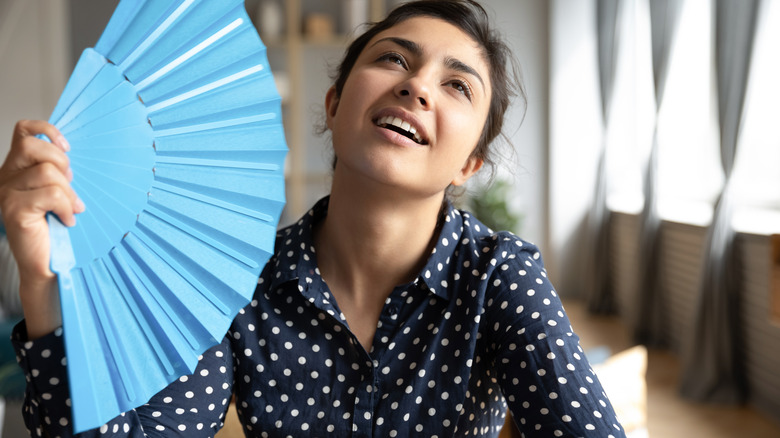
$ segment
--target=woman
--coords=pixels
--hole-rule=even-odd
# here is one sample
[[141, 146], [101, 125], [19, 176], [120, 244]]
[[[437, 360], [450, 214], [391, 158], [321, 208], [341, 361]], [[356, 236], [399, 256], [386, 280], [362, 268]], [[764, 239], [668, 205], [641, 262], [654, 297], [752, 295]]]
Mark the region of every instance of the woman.
[[[489, 157], [489, 143], [499, 134], [512, 87], [505, 71], [509, 51], [489, 28], [484, 10], [471, 0], [413, 2], [400, 7], [351, 44], [324, 105], [336, 159], [331, 193], [294, 225], [278, 232], [276, 251], [261, 275], [253, 302], [240, 312], [222, 343], [203, 354], [196, 372], [171, 384], [146, 404], [85, 435], [146, 436], [211, 436], [220, 427], [232, 395], [247, 436], [496, 436], [509, 406], [524, 436], [624, 436], [615, 415], [595, 375], [591, 370], [541, 264], [538, 249], [507, 232], [495, 233], [467, 213], [456, 210], [447, 202], [447, 189], [465, 183]], [[24, 415], [33, 434], [70, 435], [67, 386], [58, 307], [48, 264], [48, 240], [44, 214], [52, 210], [68, 225], [84, 207], [70, 187], [66, 141], [45, 122], [20, 122], [1, 174], [0, 203], [20, 270], [26, 321], [14, 332], [14, 342], [30, 381]], [[41, 132], [53, 140], [53, 145], [31, 137]]]

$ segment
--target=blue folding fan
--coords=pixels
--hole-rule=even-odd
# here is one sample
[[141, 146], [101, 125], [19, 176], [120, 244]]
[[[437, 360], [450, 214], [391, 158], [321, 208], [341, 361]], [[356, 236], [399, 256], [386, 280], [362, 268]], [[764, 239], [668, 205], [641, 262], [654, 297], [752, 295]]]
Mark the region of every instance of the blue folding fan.
[[243, 0], [121, 0], [95, 48], [84, 51], [50, 119], [71, 143], [70, 159], [74, 175], [72, 185], [87, 206], [75, 227], [67, 228], [51, 215], [52, 269], [58, 276], [75, 432], [100, 426], [120, 413], [143, 404], [172, 381], [194, 371], [199, 355], [222, 339], [236, 313], [250, 301], [259, 275], [273, 249], [276, 228], [284, 202], [283, 163], [287, 150], [282, 127], [280, 102], [262, 43], [246, 13]]

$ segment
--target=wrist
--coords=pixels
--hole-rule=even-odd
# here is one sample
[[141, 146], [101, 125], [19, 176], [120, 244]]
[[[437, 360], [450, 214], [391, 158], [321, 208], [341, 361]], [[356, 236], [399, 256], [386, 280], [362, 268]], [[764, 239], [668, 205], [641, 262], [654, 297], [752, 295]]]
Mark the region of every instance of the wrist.
[[49, 278], [20, 278], [20, 297], [27, 328], [28, 339], [33, 340], [43, 336], [51, 332], [62, 325], [59, 300], [59, 296], [56, 277]]

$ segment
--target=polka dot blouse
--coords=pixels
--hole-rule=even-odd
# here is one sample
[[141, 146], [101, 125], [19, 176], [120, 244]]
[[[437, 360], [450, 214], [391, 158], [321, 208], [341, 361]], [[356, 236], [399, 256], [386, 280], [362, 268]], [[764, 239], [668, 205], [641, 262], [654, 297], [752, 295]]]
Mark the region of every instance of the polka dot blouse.
[[[311, 228], [328, 213], [326, 197], [297, 223], [277, 233], [277, 249], [261, 275], [253, 301], [240, 312], [222, 343], [204, 353], [195, 372], [172, 383], [147, 403], [82, 436], [211, 437], [221, 427], [231, 396], [248, 437], [407, 437], [498, 436], [509, 407], [519, 428], [525, 437], [625, 437], [607, 397], [581, 349], [557, 295], [549, 281], [536, 248], [507, 232], [494, 233], [467, 213], [449, 207], [444, 213], [439, 239], [425, 267], [412, 282], [397, 286], [387, 297], [370, 351], [365, 350], [352, 332], [318, 270]], [[23, 415], [33, 436], [69, 436], [71, 432], [66, 367], [61, 330], [33, 342], [25, 342], [23, 322], [14, 330], [14, 344], [29, 381]]]

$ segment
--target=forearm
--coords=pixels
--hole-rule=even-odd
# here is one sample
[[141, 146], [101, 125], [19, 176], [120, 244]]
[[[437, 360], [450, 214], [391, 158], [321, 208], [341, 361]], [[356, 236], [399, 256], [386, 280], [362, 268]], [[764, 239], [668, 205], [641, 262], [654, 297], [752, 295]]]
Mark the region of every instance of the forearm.
[[[227, 340], [205, 352], [192, 375], [178, 379], [157, 394], [146, 404], [118, 416], [102, 426], [76, 435], [81, 438], [102, 437], [136, 437], [177, 435], [197, 438], [213, 436], [222, 424], [222, 420], [232, 393], [232, 355]], [[69, 383], [62, 328], [33, 341], [29, 341], [24, 337], [25, 323], [21, 322], [13, 331], [12, 341], [28, 381], [23, 413], [25, 423], [33, 436], [72, 437], [73, 431]], [[187, 397], [190, 393], [198, 396]]]
[[62, 326], [62, 322], [56, 277], [32, 279], [24, 277], [20, 279], [20, 294], [27, 331], [27, 340], [36, 340]]

